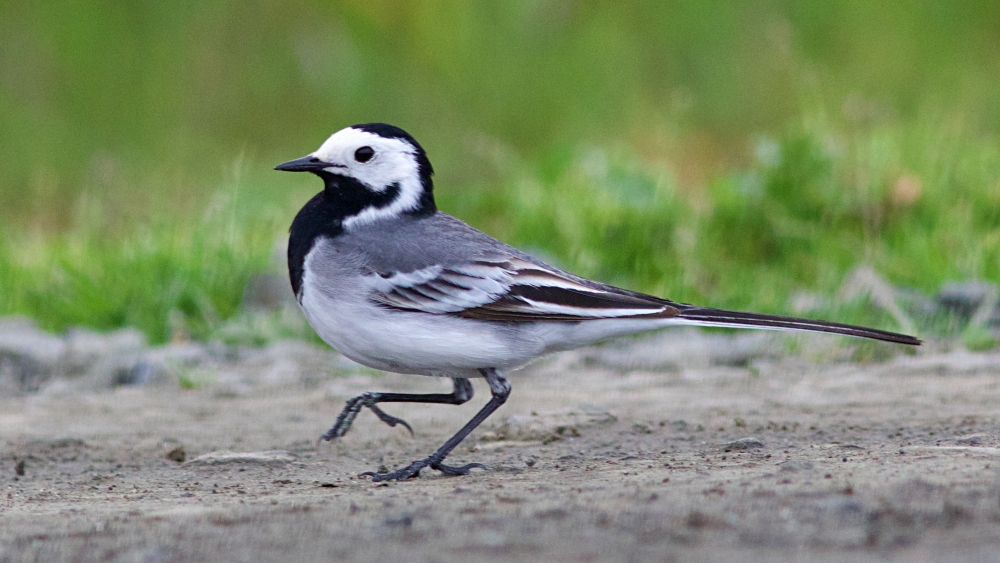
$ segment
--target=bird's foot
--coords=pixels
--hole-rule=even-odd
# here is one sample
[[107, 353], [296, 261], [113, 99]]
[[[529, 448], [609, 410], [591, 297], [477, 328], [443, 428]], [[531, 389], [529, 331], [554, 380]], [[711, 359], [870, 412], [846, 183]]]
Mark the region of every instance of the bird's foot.
[[435, 462], [430, 458], [426, 458], [412, 463], [406, 467], [389, 473], [364, 472], [359, 476], [370, 476], [373, 482], [393, 481], [391, 480], [399, 481], [418, 477], [421, 470], [427, 467], [438, 471], [447, 476], [456, 476], [469, 474], [471, 469], [476, 468], [487, 469], [486, 466], [480, 463], [472, 463], [457, 467]]
[[341, 437], [347, 433], [351, 427], [355, 418], [360, 411], [362, 407], [367, 407], [382, 421], [392, 427], [402, 424], [413, 436], [414, 432], [410, 425], [403, 419], [387, 414], [377, 406], [378, 393], [365, 393], [348, 401], [344, 409], [338, 417], [333, 427], [320, 437], [320, 441], [329, 441]]

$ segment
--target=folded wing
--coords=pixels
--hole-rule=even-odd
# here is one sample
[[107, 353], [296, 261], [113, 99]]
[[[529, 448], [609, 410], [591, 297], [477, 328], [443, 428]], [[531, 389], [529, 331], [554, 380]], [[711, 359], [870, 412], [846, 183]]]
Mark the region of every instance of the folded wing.
[[873, 339], [918, 346], [921, 341], [915, 337], [876, 329], [817, 320], [714, 309], [687, 305], [587, 281], [516, 257], [501, 257], [496, 259], [483, 259], [455, 266], [436, 265], [408, 272], [376, 273], [370, 275], [373, 288], [372, 299], [384, 306], [396, 309], [457, 316], [482, 320], [515, 322], [544, 321], [570, 322], [603, 319], [671, 319], [667, 324], [821, 332]]
[[582, 283], [560, 272], [514, 257], [505, 257], [492, 260], [485, 259], [454, 266], [433, 266], [409, 272], [381, 273], [372, 274], [373, 300], [390, 308], [497, 321], [577, 321], [616, 318], [671, 318], [679, 312], [668, 303], [623, 291], [618, 292]]

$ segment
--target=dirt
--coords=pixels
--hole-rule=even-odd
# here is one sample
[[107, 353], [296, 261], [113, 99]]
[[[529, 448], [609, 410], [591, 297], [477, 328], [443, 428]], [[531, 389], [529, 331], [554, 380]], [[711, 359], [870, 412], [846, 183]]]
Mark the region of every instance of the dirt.
[[389, 405], [385, 410], [406, 419], [417, 433], [387, 426], [365, 411], [345, 438], [331, 444], [316, 444], [348, 398], [366, 390], [441, 392], [448, 382], [358, 370], [347, 376], [315, 376], [233, 390], [209, 384], [194, 389], [154, 386], [81, 391], [62, 386], [0, 401], [0, 562], [349, 561], [856, 561], [996, 561], [1000, 555], [1000, 354], [930, 353], [865, 364], [799, 357], [760, 357], [742, 366], [699, 362], [650, 369], [614, 367], [600, 361], [600, 353], [562, 353], [511, 376], [514, 391], [508, 403], [449, 458], [452, 463], [484, 462], [489, 469], [449, 478], [429, 470], [409, 482], [374, 484], [359, 472], [399, 467], [434, 450], [487, 400], [487, 388], [476, 381], [477, 397], [465, 406]]

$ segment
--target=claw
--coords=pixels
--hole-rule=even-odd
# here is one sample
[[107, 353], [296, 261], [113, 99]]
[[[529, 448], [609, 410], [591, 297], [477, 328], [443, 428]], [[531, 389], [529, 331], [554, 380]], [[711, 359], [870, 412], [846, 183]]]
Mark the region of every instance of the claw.
[[471, 463], [460, 467], [450, 466], [439, 463], [434, 463], [429, 458], [416, 461], [406, 467], [393, 472], [383, 474], [372, 472], [365, 472], [358, 475], [371, 477], [373, 482], [380, 482], [393, 480], [399, 481], [418, 477], [421, 470], [427, 467], [438, 471], [447, 476], [455, 476], [468, 475], [471, 469], [476, 468], [487, 469], [486, 466], [480, 463]]
[[389, 415], [373, 404], [368, 405], [368, 407], [380, 420], [392, 427], [399, 425], [404, 426], [410, 433], [412, 437], [415, 434], [411, 426], [403, 419]]
[[489, 469], [484, 464], [478, 463], [471, 463], [466, 465], [458, 467], [443, 465], [445, 464], [432, 464], [430, 467], [441, 472], [445, 475], [450, 476], [455, 476], [468, 475], [473, 468], [480, 468], [485, 470]]

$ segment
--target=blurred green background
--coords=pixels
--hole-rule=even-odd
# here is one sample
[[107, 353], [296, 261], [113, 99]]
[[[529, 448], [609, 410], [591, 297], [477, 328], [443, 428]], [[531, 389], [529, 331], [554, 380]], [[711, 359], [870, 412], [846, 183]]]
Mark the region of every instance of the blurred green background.
[[[140, 326], [154, 341], [215, 337], [239, 312], [241, 292], [252, 274], [276, 269], [274, 255], [295, 212], [321, 185], [316, 178], [272, 172], [272, 165], [313, 151], [331, 132], [353, 123], [382, 120], [403, 127], [421, 141], [435, 165], [438, 206], [493, 234], [587, 276], [697, 304], [790, 313], [796, 295], [834, 296], [852, 268], [870, 266], [896, 284], [930, 294], [944, 280], [1000, 280], [1000, 3], [993, 1], [868, 2], [849, 0], [797, 1], [498, 2], [373, 0], [364, 2], [62, 1], [1, 0], [0, 9], [0, 312], [29, 314], [48, 328]], [[821, 299], [817, 315], [900, 328], [893, 319], [864, 303]]]

